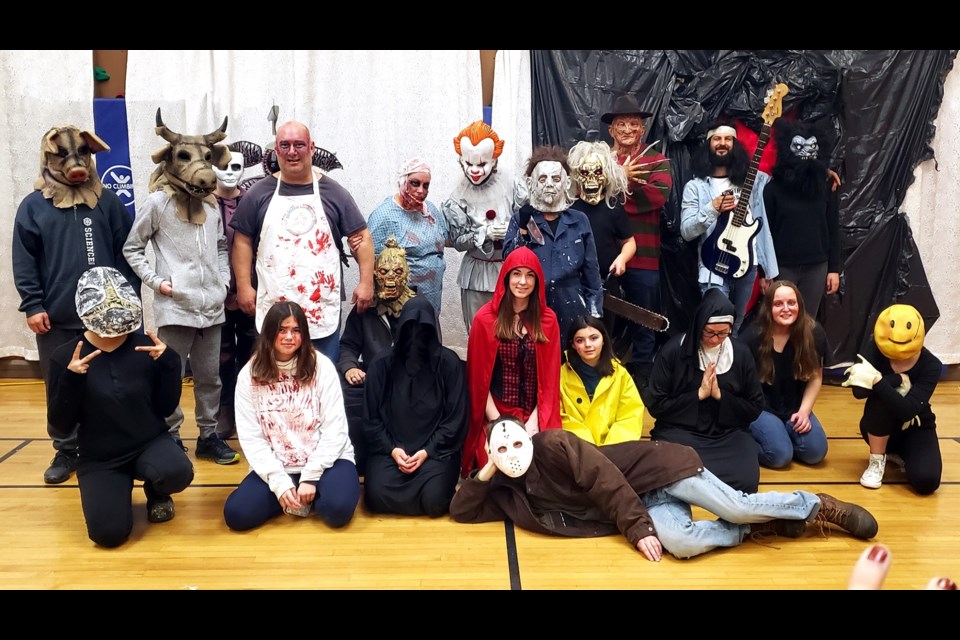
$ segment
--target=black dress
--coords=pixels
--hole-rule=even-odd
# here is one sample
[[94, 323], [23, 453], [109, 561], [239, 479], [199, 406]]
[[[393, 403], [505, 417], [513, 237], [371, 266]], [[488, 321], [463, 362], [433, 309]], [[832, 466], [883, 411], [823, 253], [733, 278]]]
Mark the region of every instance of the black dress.
[[656, 421], [650, 438], [691, 446], [697, 451], [708, 469], [733, 488], [749, 493], [757, 492], [759, 482], [758, 446], [749, 429], [751, 423], [760, 415], [763, 404], [763, 394], [752, 355], [746, 345], [729, 338], [724, 348], [733, 348], [733, 361], [729, 370], [717, 376], [722, 398], [698, 400], [698, 391], [703, 376], [698, 355], [701, 333], [709, 318], [721, 315], [734, 315], [733, 305], [717, 288], [706, 292], [686, 335], [675, 336], [658, 352], [647, 388], [642, 393], [644, 404]]
[[[365, 503], [371, 512], [437, 516], [447, 513], [459, 476], [461, 451], [467, 428], [467, 395], [464, 365], [456, 354], [440, 344], [436, 310], [425, 298], [416, 297], [406, 303], [401, 314], [396, 343], [392, 349], [375, 360], [368, 370], [366, 379], [364, 424], [368, 453], [364, 485]], [[390, 454], [396, 448], [401, 448], [408, 456], [424, 449], [428, 457], [417, 470], [409, 474], [402, 472]]]

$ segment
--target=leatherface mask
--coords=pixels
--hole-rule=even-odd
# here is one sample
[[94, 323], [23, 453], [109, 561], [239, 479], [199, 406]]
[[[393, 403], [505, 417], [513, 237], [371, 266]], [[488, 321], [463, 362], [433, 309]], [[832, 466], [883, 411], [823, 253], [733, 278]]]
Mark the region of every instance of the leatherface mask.
[[603, 170], [603, 166], [599, 155], [593, 153], [585, 157], [579, 168], [574, 174], [578, 185], [580, 196], [587, 203], [593, 205], [599, 204], [603, 199], [607, 178]]
[[119, 271], [110, 267], [95, 267], [82, 274], [78, 282], [75, 298], [75, 302], [78, 314], [85, 328], [104, 338], [113, 338], [128, 334], [138, 329], [142, 322], [142, 306], [133, 288]]
[[565, 193], [570, 183], [570, 179], [562, 165], [556, 161], [542, 161], [535, 166], [531, 176], [527, 179], [530, 203], [537, 210], [543, 212], [556, 212], [565, 210], [568, 206]]
[[491, 427], [487, 453], [489, 457], [500, 471], [509, 477], [516, 478], [525, 474], [531, 465], [533, 457], [533, 445], [531, 437], [522, 426], [513, 420], [500, 420]]
[[219, 184], [228, 189], [236, 188], [242, 178], [244, 171], [244, 158], [242, 154], [231, 150], [229, 163], [226, 168], [221, 170], [218, 166], [212, 166], [213, 170]]
[[388, 314], [394, 317], [399, 317], [404, 305], [408, 300], [416, 295], [408, 286], [409, 276], [409, 270], [404, 249], [400, 248], [395, 236], [387, 237], [384, 248], [376, 258], [374, 274], [378, 315]]
[[808, 138], [798, 135], [792, 138], [790, 146], [790, 151], [801, 160], [810, 160], [817, 159], [819, 150], [818, 142], [816, 136], [812, 136]]

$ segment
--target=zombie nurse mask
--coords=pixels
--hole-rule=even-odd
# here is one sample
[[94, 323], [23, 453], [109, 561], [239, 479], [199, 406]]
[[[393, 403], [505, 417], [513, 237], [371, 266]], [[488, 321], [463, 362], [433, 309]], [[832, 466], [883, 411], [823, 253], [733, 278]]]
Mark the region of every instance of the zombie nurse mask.
[[525, 474], [531, 465], [533, 456], [533, 445], [531, 437], [520, 424], [513, 420], [501, 420], [494, 424], [491, 428], [488, 444], [488, 455], [498, 469], [509, 477], [516, 478]]
[[218, 181], [225, 189], [232, 189], [237, 187], [244, 173], [244, 159], [242, 154], [235, 151], [231, 151], [230, 160], [225, 169], [221, 169], [215, 165], [212, 167]]
[[375, 264], [374, 276], [376, 288], [378, 315], [388, 314], [398, 318], [404, 304], [416, 294], [408, 287], [409, 271], [404, 249], [400, 248], [395, 237], [391, 236], [386, 240], [384, 248], [377, 257]]
[[78, 282], [75, 300], [78, 314], [85, 328], [103, 338], [113, 338], [128, 334], [136, 330], [141, 326], [142, 308], [140, 301], [130, 284], [118, 270], [110, 267], [95, 267], [82, 274]]

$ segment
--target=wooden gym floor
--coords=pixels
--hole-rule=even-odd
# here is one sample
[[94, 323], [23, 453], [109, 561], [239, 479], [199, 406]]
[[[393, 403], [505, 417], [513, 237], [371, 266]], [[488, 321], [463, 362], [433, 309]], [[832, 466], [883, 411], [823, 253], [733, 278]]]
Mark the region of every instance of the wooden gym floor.
[[[353, 521], [344, 530], [330, 530], [316, 518], [282, 517], [243, 535], [229, 531], [222, 521], [222, 503], [248, 471], [245, 461], [229, 466], [194, 460], [196, 475], [193, 485], [176, 497], [176, 519], [164, 524], [147, 523], [142, 490], [134, 488], [135, 525], [131, 540], [116, 550], [97, 549], [86, 536], [75, 477], [61, 486], [44, 486], [41, 475], [54, 454], [45, 430], [43, 387], [40, 381], [0, 380], [0, 587], [8, 589], [749, 589], [844, 589], [851, 565], [868, 543], [835, 531], [825, 539], [811, 527], [804, 539], [774, 539], [765, 546], [749, 541], [737, 548], [720, 550], [683, 562], [666, 555], [661, 563], [649, 563], [620, 536], [592, 539], [567, 539], [537, 535], [500, 523], [460, 525], [445, 517], [440, 519], [373, 516], [361, 504]], [[944, 463], [943, 485], [935, 495], [921, 498], [908, 490], [898, 469], [889, 467], [881, 490], [866, 490], [857, 483], [868, 453], [857, 428], [862, 405], [844, 388], [824, 386], [816, 411], [831, 440], [826, 462], [811, 468], [796, 464], [784, 471], [763, 470], [761, 490], [807, 489], [858, 502], [872, 511], [881, 525], [877, 539], [892, 548], [893, 562], [886, 589], [919, 589], [935, 574], [960, 579], [960, 382], [942, 381], [933, 399]], [[185, 385], [183, 400], [187, 418], [182, 432], [192, 460], [195, 441], [192, 388]], [[645, 433], [652, 424], [647, 415]]]

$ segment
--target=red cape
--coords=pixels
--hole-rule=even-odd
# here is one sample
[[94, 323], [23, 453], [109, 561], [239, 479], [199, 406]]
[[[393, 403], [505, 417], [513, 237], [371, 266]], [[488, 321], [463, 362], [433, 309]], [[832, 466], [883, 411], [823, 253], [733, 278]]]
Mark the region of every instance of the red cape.
[[473, 320], [469, 336], [466, 368], [470, 403], [470, 412], [467, 437], [464, 446], [461, 472], [464, 477], [475, 468], [481, 468], [487, 463], [485, 428], [485, 409], [500, 340], [495, 336], [495, 324], [500, 303], [506, 291], [504, 281], [510, 271], [518, 267], [528, 267], [537, 275], [537, 291], [542, 311], [542, 327], [547, 339], [547, 343], [535, 342], [538, 390], [537, 401], [539, 429], [561, 429], [559, 381], [561, 352], [559, 326], [555, 313], [547, 306], [542, 268], [536, 255], [524, 246], [510, 253], [505, 259], [500, 271], [492, 300], [481, 307]]

